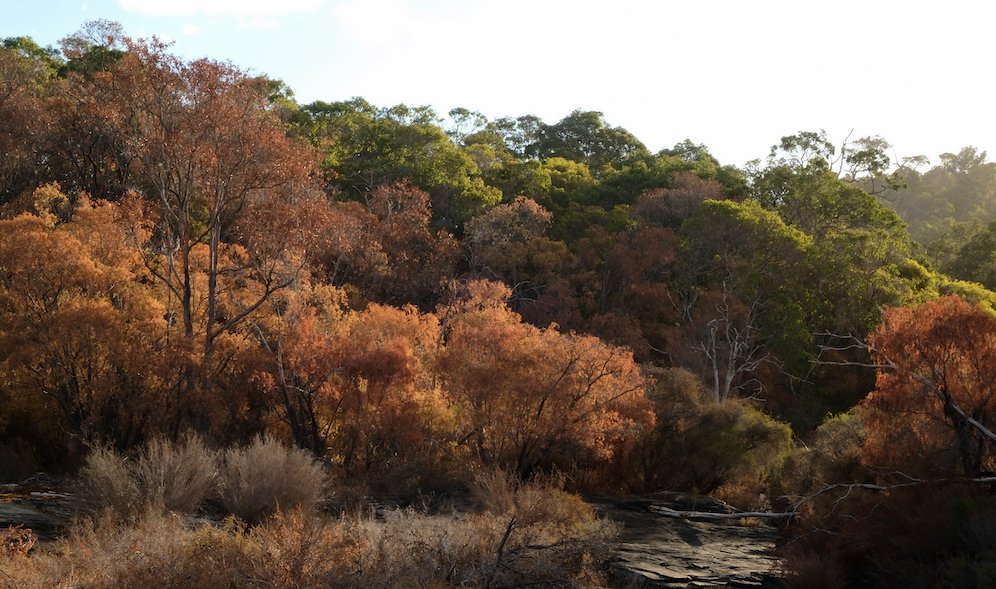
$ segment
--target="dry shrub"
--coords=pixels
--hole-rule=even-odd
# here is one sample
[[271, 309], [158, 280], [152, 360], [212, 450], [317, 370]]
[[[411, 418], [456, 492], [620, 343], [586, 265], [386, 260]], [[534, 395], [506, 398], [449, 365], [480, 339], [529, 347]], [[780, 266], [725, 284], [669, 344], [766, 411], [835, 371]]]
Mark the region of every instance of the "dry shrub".
[[181, 513], [191, 513], [197, 510], [214, 490], [218, 475], [218, 461], [217, 452], [207, 447], [200, 437], [189, 436], [179, 443], [155, 440], [144, 446], [135, 459], [131, 461], [106, 447], [94, 448], [88, 456], [81, 473], [90, 503], [98, 508], [109, 508], [123, 516], [133, 516], [148, 506]]
[[597, 518], [592, 508], [576, 495], [563, 491], [564, 478], [555, 475], [525, 483], [501, 469], [481, 472], [470, 486], [471, 493], [485, 512], [480, 518], [490, 529], [499, 531], [499, 537], [492, 536], [493, 553], [484, 566], [486, 586], [516, 586], [527, 580], [538, 580], [555, 584], [592, 576], [592, 562], [600, 562], [607, 557], [607, 542], [618, 532], [611, 523]]
[[442, 586], [447, 587], [478, 586], [497, 588], [529, 585], [570, 587], [597, 585], [600, 580], [600, 566], [607, 558], [607, 540], [615, 534], [615, 528], [606, 522], [592, 517], [586, 529], [573, 529], [547, 522], [519, 523], [508, 516], [485, 513], [454, 517], [428, 516], [409, 511], [388, 512], [383, 523], [369, 519], [358, 522], [358, 531], [366, 540], [366, 549], [359, 564], [363, 574], [346, 585], [358, 587]]
[[264, 523], [248, 530], [233, 518], [220, 525], [186, 523], [179, 515], [150, 510], [128, 524], [111, 517], [77, 526], [62, 540], [24, 556], [0, 553], [0, 569], [12, 585], [24, 589], [59, 587], [99, 587], [103, 589], [254, 587], [281, 589], [340, 587], [365, 588], [404, 587], [520, 587], [526, 584], [564, 587], [591, 586], [598, 583], [598, 567], [605, 559], [604, 545], [612, 528], [593, 517], [586, 528], [570, 530], [561, 525], [540, 522], [514, 527], [510, 536], [507, 516], [484, 513], [448, 517], [423, 515], [409, 510], [388, 512], [383, 519], [349, 517], [327, 520], [300, 510], [275, 514]]
[[563, 490], [564, 478], [558, 475], [551, 475], [528, 482], [523, 482], [513, 475], [500, 469], [479, 472], [470, 486], [471, 495], [485, 511], [496, 516], [514, 516], [520, 525], [539, 523], [560, 525], [570, 529], [577, 527], [584, 527], [595, 519], [594, 511], [576, 495]]
[[138, 484], [126, 459], [108, 447], [96, 447], [89, 452], [79, 475], [83, 482], [85, 497], [92, 506], [101, 509], [105, 508], [110, 509], [123, 516], [132, 515], [138, 511], [143, 502]]
[[107, 589], [144, 588], [211, 589], [219, 587], [253, 587], [252, 566], [258, 551], [242, 534], [230, 527], [205, 525], [193, 528], [185, 527], [179, 515], [149, 511], [137, 518], [135, 525], [121, 525], [118, 518], [110, 518], [80, 524], [52, 547], [35, 551], [31, 557], [20, 561], [16, 567], [0, 560], [0, 568], [8, 573], [9, 579], [17, 588], [87, 587]]
[[257, 522], [280, 509], [288, 510], [293, 508], [312, 509], [323, 499], [326, 482], [325, 469], [313, 456], [304, 450], [287, 447], [270, 437], [259, 437], [246, 446], [228, 449], [224, 454], [219, 489], [221, 506], [228, 512], [250, 523]]
[[344, 519], [330, 524], [299, 509], [288, 512], [278, 512], [265, 524], [252, 529], [252, 540], [259, 546], [260, 554], [257, 577], [266, 580], [266, 586], [276, 589], [289, 589], [338, 586], [352, 586], [346, 581], [355, 581], [360, 573], [359, 563], [367, 547], [364, 538], [355, 533], [355, 528]]
[[207, 447], [199, 436], [188, 436], [178, 445], [160, 439], [152, 441], [144, 447], [132, 469], [137, 482], [145, 500], [151, 504], [163, 507], [167, 510], [182, 513], [190, 513], [196, 511], [214, 490], [218, 476], [218, 456], [216, 451]]

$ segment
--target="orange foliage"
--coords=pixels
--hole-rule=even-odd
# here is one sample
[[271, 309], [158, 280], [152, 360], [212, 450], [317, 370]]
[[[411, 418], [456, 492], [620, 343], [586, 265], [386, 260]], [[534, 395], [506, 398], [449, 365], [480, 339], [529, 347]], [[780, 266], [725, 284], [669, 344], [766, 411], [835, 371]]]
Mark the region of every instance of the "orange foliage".
[[959, 470], [966, 474], [975, 474], [996, 468], [993, 442], [978, 426], [991, 429], [996, 425], [996, 318], [956, 297], [949, 296], [912, 308], [895, 308], [884, 311], [882, 325], [871, 339], [876, 360], [887, 367], [880, 369], [875, 390], [862, 404], [862, 416], [867, 426], [866, 460], [872, 464], [921, 472]]
[[56, 420], [70, 435], [91, 439], [106, 437], [125, 448], [162, 427], [164, 379], [165, 330], [160, 327], [163, 306], [135, 281], [136, 256], [125, 245], [123, 233], [115, 222], [115, 205], [106, 204], [95, 206], [83, 200], [72, 222], [56, 225], [52, 215], [22, 215], [0, 223], [0, 380], [6, 384], [16, 405], [33, 414], [40, 425], [54, 417], [43, 412], [43, 407], [56, 407]]
[[461, 443], [471, 444], [483, 464], [515, 469], [523, 475], [539, 468], [611, 459], [654, 424], [653, 412], [644, 394], [645, 381], [628, 351], [608, 345], [595, 337], [560, 333], [555, 326], [542, 330], [522, 322], [520, 317], [506, 308], [491, 307], [460, 314], [447, 327], [446, 346], [439, 359], [439, 371], [448, 397], [458, 408]]
[[448, 410], [434, 383], [432, 364], [439, 341], [439, 324], [434, 315], [420, 313], [412, 307], [402, 309], [371, 304], [365, 311], [349, 315], [336, 339], [335, 354], [338, 364], [337, 385], [339, 392], [334, 454], [348, 470], [367, 470], [386, 461], [415, 457], [421, 451], [425, 451], [448, 421]]

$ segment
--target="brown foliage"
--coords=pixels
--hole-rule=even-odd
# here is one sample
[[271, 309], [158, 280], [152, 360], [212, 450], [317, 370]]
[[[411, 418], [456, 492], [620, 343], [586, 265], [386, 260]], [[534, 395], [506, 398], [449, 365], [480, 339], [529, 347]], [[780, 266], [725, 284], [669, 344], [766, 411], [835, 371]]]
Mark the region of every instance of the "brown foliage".
[[[163, 307], [139, 285], [134, 274], [138, 262], [119, 231], [114, 204], [94, 206], [84, 200], [77, 208], [72, 222], [57, 224], [53, 215], [22, 215], [0, 223], [0, 370], [16, 405], [32, 406], [36, 412], [50, 402], [57, 408], [56, 419], [71, 435], [89, 439], [108, 438], [121, 448], [133, 444], [163, 425], [156, 415], [164, 387], [161, 361], [164, 344], [156, 324]], [[40, 424], [54, 416], [35, 414]]]
[[449, 411], [435, 384], [431, 367], [439, 344], [439, 324], [434, 315], [422, 314], [412, 307], [401, 309], [371, 304], [365, 311], [352, 314], [345, 320], [336, 340], [335, 349], [338, 365], [336, 384], [339, 395], [336, 408], [333, 458], [349, 470], [367, 471], [388, 462], [414, 458], [421, 452], [430, 452], [429, 448], [443, 430], [448, 429]]
[[911, 474], [958, 471], [971, 475], [994, 470], [993, 440], [968, 419], [990, 430], [996, 422], [996, 318], [956, 297], [949, 296], [911, 308], [895, 308], [884, 311], [882, 325], [871, 339], [875, 358], [884, 366], [879, 372], [875, 391], [864, 401], [862, 418], [867, 427], [866, 459], [870, 464], [898, 468]]
[[25, 589], [41, 589], [58, 586], [99, 587], [110, 589], [251, 587], [296, 588], [468, 587], [510, 588], [533, 582], [556, 587], [602, 585], [599, 568], [607, 558], [606, 542], [613, 536], [614, 527], [596, 518], [589, 508], [579, 509], [575, 497], [555, 495], [543, 500], [541, 489], [519, 490], [537, 496], [530, 503], [564, 501], [564, 508], [545, 511], [570, 513], [568, 522], [544, 516], [522, 521], [509, 532], [507, 513], [462, 514], [452, 517], [426, 516], [407, 511], [388, 512], [382, 522], [369, 518], [320, 519], [298, 510], [279, 513], [263, 524], [250, 528], [231, 520], [219, 525], [188, 523], [176, 515], [148, 513], [129, 525], [110, 519], [81, 524], [51, 547], [36, 549], [28, 556], [0, 552], [0, 573], [8, 584]]
[[697, 211], [700, 204], [707, 199], [721, 200], [724, 191], [720, 183], [714, 180], [704, 180], [690, 172], [679, 172], [674, 175], [671, 188], [660, 188], [647, 191], [640, 195], [633, 206], [635, 216], [648, 225], [677, 229], [685, 219], [689, 218]]
[[504, 308], [490, 308], [459, 315], [447, 327], [446, 345], [438, 363], [446, 395], [465, 417], [460, 424], [460, 443], [469, 444], [484, 464], [505, 467], [524, 474], [536, 469], [595, 460], [609, 460], [654, 423], [652, 412], [643, 395], [644, 380], [630, 353], [590, 336], [562, 334], [554, 327], [541, 330], [521, 322], [519, 316]]
[[44, 65], [37, 61], [0, 46], [0, 118], [4, 123], [0, 128], [0, 153], [5, 154], [0, 163], [0, 204], [4, 204], [28, 189], [37, 171], [34, 138], [43, 133], [45, 120], [43, 112], [42, 83], [46, 76]]

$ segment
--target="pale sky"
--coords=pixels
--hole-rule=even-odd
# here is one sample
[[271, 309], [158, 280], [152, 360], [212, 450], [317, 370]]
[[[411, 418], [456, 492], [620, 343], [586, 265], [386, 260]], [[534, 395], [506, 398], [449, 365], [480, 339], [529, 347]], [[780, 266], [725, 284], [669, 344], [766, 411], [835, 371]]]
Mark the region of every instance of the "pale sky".
[[879, 135], [892, 143], [898, 156], [924, 154], [935, 164], [938, 154], [971, 145], [996, 155], [996, 118], [989, 112], [994, 102], [992, 66], [996, 44], [991, 10], [980, 1], [804, 0], [655, 1], [645, 0], [36, 0], [3, 0], [0, 37], [29, 35], [42, 45], [54, 45], [88, 20], [103, 18], [119, 21], [131, 37], [159, 36], [175, 41], [174, 51], [187, 58], [211, 57], [286, 81], [301, 103], [361, 96], [378, 106], [429, 104], [442, 114], [459, 105], [492, 117], [535, 114], [551, 124], [578, 108], [603, 112], [609, 124], [626, 128], [655, 151], [688, 138], [707, 145], [722, 163], [740, 164], [765, 156], [782, 135], [824, 128], [833, 140]]

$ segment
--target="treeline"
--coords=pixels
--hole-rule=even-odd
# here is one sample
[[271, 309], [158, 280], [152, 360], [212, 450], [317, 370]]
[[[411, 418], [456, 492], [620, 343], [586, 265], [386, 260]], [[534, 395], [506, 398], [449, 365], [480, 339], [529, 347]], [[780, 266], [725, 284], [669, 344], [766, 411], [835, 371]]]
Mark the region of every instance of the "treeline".
[[[841, 577], [859, 584], [912, 556], [940, 576], [953, 558], [985, 559], [983, 544], [958, 536], [966, 519], [939, 517], [956, 503], [975, 515], [992, 509], [991, 497], [970, 483], [993, 469], [996, 295], [981, 285], [952, 278], [938, 269], [983, 282], [993, 254], [983, 230], [952, 246], [939, 226], [988, 221], [990, 194], [973, 204], [965, 189], [992, 167], [970, 148], [921, 174], [911, 160], [894, 167], [878, 137], [849, 142], [839, 151], [819, 132], [784, 137], [765, 160], [742, 169], [721, 165], [703, 146], [687, 141], [657, 153], [595, 112], [577, 111], [553, 125], [531, 116], [491, 120], [463, 108], [442, 119], [428, 107], [376, 107], [361, 99], [299, 105], [286, 85], [213, 60], [183, 61], [159, 41], [128, 39], [114, 23], [98, 22], [63, 41], [61, 54], [22, 37], [6, 39], [0, 53], [0, 434], [8, 476], [42, 466], [72, 467], [95, 444], [129, 452], [152, 440], [198, 432], [215, 445], [244, 443], [265, 431], [323, 458], [340, 475], [391, 489], [445, 488], [478, 468], [500, 468], [524, 478], [560, 471], [577, 490], [641, 492], [668, 488], [720, 494], [748, 508], [796, 510], [801, 536], [794, 563], [844, 570]], [[895, 533], [880, 517], [943, 478], [950, 486], [921, 517], [952, 538], [941, 548], [837, 544], [829, 560], [812, 563], [825, 539]], [[827, 483], [863, 482], [876, 496]], [[917, 207], [928, 195], [951, 206]]]

